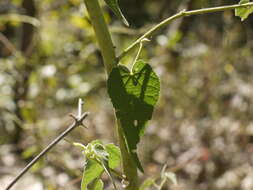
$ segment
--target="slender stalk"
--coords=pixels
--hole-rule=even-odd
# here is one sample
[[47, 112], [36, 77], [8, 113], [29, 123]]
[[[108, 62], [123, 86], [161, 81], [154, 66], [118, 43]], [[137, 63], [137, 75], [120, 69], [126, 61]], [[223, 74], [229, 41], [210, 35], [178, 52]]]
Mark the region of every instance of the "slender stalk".
[[139, 48], [135, 58], [132, 64], [131, 68], [130, 72], [131, 70], [131, 74], [133, 74], [133, 68], [139, 57], [141, 53], [141, 51], [143, 47], [143, 45], [141, 41], [139, 47]]
[[[98, 0], [84, 0], [87, 9], [94, 29], [96, 36], [103, 58], [105, 67], [108, 75], [111, 71], [113, 67], [117, 65], [118, 61], [116, 57], [114, 48], [110, 34], [100, 7]], [[117, 122], [117, 127], [118, 139], [121, 152], [122, 156], [123, 167], [123, 171], [129, 183], [129, 184], [126, 188], [126, 190], [138, 190], [138, 181], [137, 168], [128, 151], [124, 135], [122, 129], [121, 125], [120, 120], [116, 118]]]
[[168, 24], [177, 19], [181, 17], [187, 16], [204, 14], [211, 13], [219, 12], [228, 10], [232, 10], [236, 8], [239, 8], [253, 6], [253, 2], [249, 2], [251, 3], [241, 4], [239, 4], [223, 6], [218, 7], [206, 8], [195, 10], [188, 11], [184, 10], [164, 20], [149, 30], [139, 38], [135, 41], [128, 47], [118, 56], [118, 60], [122, 59], [125, 55], [138, 45], [144, 38], [148, 38], [154, 34], [156, 32]]

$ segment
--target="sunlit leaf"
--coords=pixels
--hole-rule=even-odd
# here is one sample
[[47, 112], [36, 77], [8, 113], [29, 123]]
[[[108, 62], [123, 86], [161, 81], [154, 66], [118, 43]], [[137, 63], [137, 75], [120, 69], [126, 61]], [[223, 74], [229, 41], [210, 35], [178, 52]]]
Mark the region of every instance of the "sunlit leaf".
[[109, 76], [108, 81], [108, 92], [112, 102], [116, 111], [117, 118], [120, 119], [121, 124], [127, 141], [128, 148], [139, 169], [143, 171], [142, 167], [138, 158], [136, 150], [141, 136], [144, 132], [147, 121], [151, 119], [154, 108], [159, 96], [160, 86], [159, 79], [149, 64], [143, 63], [145, 62], [138, 60], [134, 66], [131, 72], [124, 66], [118, 66], [113, 69]]
[[110, 168], [114, 169], [115, 168], [119, 166], [121, 160], [121, 156], [120, 149], [116, 146], [113, 144], [107, 144], [106, 146], [106, 150], [109, 155], [108, 163]]
[[104, 170], [103, 168], [97, 161], [93, 160], [87, 160], [84, 170], [82, 179], [81, 188], [82, 190], [86, 190], [88, 185], [101, 175]]
[[[101, 175], [101, 172], [105, 171], [110, 178], [114, 186], [114, 189], [117, 190], [117, 188], [112, 175], [111, 173], [111, 169], [115, 168], [119, 165], [121, 157], [120, 156], [120, 151], [118, 147], [112, 144], [107, 144], [109, 145], [104, 146], [101, 141], [97, 140], [94, 140], [86, 146], [82, 146], [84, 145], [77, 143], [73, 144], [79, 147], [80, 147], [84, 150], [83, 152], [88, 160], [87, 164], [85, 168], [82, 185], [82, 189], [88, 188], [87, 187], [87, 185], [93, 181], [96, 178]], [[97, 168], [102, 169], [100, 173], [100, 169], [98, 173], [92, 170], [96, 170]]]
[[96, 179], [90, 188], [90, 190], [102, 190], [104, 186], [104, 184], [102, 180], [100, 179]]
[[[243, 21], [248, 18], [248, 17], [253, 11], [253, 6], [248, 6], [250, 7], [236, 8], [235, 11], [235, 15], [240, 17], [241, 19], [241, 21]], [[241, 4], [243, 4], [251, 2], [248, 0], [242, 0], [238, 3]]]

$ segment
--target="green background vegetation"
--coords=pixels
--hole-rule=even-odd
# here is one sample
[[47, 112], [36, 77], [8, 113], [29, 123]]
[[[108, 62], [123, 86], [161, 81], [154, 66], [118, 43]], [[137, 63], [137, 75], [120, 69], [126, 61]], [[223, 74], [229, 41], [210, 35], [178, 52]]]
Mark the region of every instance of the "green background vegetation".
[[[252, 149], [253, 121], [253, 79], [252, 75], [253, 25], [252, 15], [243, 22], [231, 11], [181, 18], [164, 28], [145, 45], [140, 58], [150, 63], [160, 77], [161, 83], [161, 95], [152, 120], [148, 125], [147, 132], [139, 146], [139, 154], [143, 164], [146, 176], [157, 176], [166, 162], [169, 168], [176, 171], [178, 178], [178, 186], [169, 185], [171, 189], [232, 190], [236, 189], [249, 190], [253, 189]], [[85, 123], [90, 129], [77, 128], [67, 139], [85, 144], [98, 138], [105, 142], [115, 142], [113, 112], [106, 88], [106, 76], [91, 24], [82, 0], [0, 0], [0, 16], [6, 14], [24, 14], [37, 18], [40, 22], [40, 26], [36, 27], [19, 22], [15, 19], [0, 22], [0, 167], [0, 184], [5, 184], [32, 158], [41, 150], [71, 122], [68, 113], [75, 112], [78, 98], [83, 98], [85, 102], [85, 110], [92, 112]], [[238, 3], [238, 1], [202, 0], [179, 0], [175, 1], [161, 0], [120, 0], [123, 12], [130, 24], [130, 28], [126, 28], [107, 7], [103, 6], [105, 16], [110, 28], [115, 46], [121, 51], [154, 24], [185, 8], [190, 10], [207, 7]], [[83, 158], [78, 149], [74, 149], [68, 142], [63, 141], [40, 162], [16, 185], [17, 189], [26, 189], [30, 186], [47, 189], [79, 189], [83, 165]], [[136, 52], [132, 52], [122, 60], [122, 64], [132, 63]], [[112, 187], [108, 183], [104, 186], [109, 189]]]

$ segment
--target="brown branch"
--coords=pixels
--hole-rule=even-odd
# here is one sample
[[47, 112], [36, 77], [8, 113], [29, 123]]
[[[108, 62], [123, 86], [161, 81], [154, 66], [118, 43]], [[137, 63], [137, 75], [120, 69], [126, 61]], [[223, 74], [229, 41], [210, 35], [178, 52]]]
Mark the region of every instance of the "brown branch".
[[75, 116], [73, 124], [71, 125], [55, 139], [41, 152], [24, 168], [23, 169], [11, 182], [6, 188], [5, 190], [9, 190], [32, 166], [41, 158], [48, 152], [60, 141], [72, 131], [72, 130], [81, 125], [83, 125], [84, 118], [85, 119], [89, 114], [88, 112], [84, 112], [81, 116], [80, 118]]

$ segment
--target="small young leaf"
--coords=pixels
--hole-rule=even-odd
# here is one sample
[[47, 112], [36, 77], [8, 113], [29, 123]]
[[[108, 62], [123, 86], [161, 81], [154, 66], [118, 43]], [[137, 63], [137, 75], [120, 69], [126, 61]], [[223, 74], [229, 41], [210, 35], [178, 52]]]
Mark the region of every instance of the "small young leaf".
[[104, 184], [102, 180], [100, 179], [96, 179], [90, 188], [90, 190], [103, 190]]
[[120, 149], [116, 146], [113, 144], [107, 144], [105, 147], [108, 154], [109, 154], [109, 158], [108, 163], [110, 168], [113, 169], [119, 166], [121, 160], [121, 156]]
[[81, 186], [81, 190], [86, 190], [89, 183], [90, 184], [94, 180], [99, 177], [100, 177], [100, 176], [104, 170], [103, 168], [97, 161], [93, 160], [87, 160], [83, 174]]
[[107, 144], [105, 147], [100, 140], [95, 140], [91, 142], [86, 146], [81, 145], [83, 144], [75, 143], [76, 146], [80, 147], [85, 150], [83, 152], [88, 160], [86, 163], [85, 168], [83, 175], [82, 182], [81, 186], [82, 190], [86, 190], [88, 185], [89, 185], [89, 189], [99, 189], [103, 188], [103, 183], [99, 182], [99, 178], [103, 172], [104, 171], [107, 173], [111, 180], [114, 186], [114, 189], [117, 190], [114, 180], [111, 174], [111, 168], [113, 169], [119, 165], [121, 159], [120, 152], [119, 148], [116, 146], [112, 144]]
[[[253, 14], [253, 6], [248, 6], [250, 7], [236, 8], [235, 11], [235, 16], [239, 16], [241, 19], [241, 21], [243, 21], [248, 18], [248, 17], [252, 12]], [[251, 2], [248, 0], [242, 0], [238, 3], [241, 4], [245, 4]]]
[[121, 19], [126, 26], [129, 26], [129, 24], [125, 17], [124, 16], [119, 6], [118, 0], [105, 0], [106, 4], [110, 7], [116, 16]]
[[151, 119], [154, 108], [159, 96], [160, 86], [159, 79], [155, 73], [152, 69], [151, 66], [139, 60], [135, 64], [131, 72], [126, 67], [122, 66], [118, 66], [114, 68], [110, 74], [107, 82], [108, 88], [108, 93], [110, 97], [114, 107], [116, 111], [116, 116], [120, 121], [126, 138], [128, 149], [132, 156], [138, 168], [143, 171], [142, 167], [138, 158], [136, 150], [137, 150], [137, 144], [139, 143], [141, 135], [143, 135], [147, 122]]

